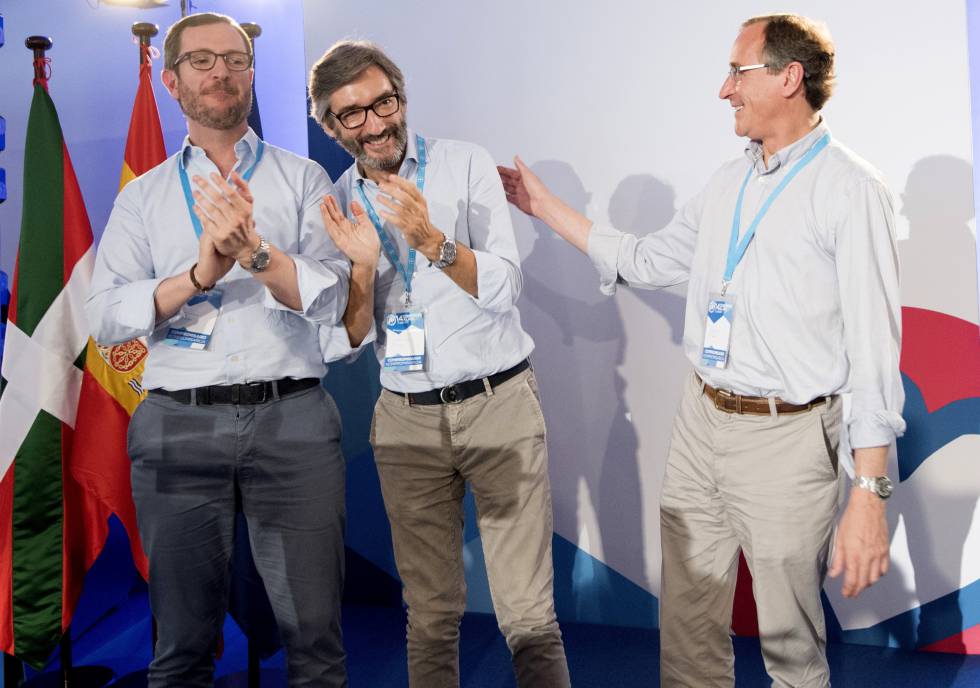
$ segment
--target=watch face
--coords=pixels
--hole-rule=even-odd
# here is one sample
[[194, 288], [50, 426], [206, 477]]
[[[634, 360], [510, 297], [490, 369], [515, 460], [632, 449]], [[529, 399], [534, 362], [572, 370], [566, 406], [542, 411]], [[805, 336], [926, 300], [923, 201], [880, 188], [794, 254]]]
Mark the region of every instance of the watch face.
[[440, 263], [447, 265], [453, 264], [456, 258], [456, 245], [454, 241], [448, 239], [443, 242], [441, 248]]
[[893, 482], [887, 477], [879, 477], [876, 482], [876, 492], [880, 498], [886, 499], [892, 495], [893, 489]]
[[251, 269], [256, 272], [266, 269], [270, 261], [270, 253], [266, 250], [261, 250], [261, 249], [255, 253], [252, 262]]

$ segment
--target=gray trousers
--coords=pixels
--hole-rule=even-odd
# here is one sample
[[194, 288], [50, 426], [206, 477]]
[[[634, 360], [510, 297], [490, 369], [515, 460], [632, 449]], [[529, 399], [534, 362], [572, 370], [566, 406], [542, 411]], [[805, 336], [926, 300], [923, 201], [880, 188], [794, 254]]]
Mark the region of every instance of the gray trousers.
[[274, 611], [285, 650], [290, 686], [346, 687], [345, 656], [341, 640], [340, 611], [344, 564], [345, 466], [340, 450], [340, 418], [332, 398], [319, 386], [258, 405], [185, 405], [164, 396], [151, 395], [139, 405], [129, 425], [128, 448], [132, 463], [132, 486], [140, 534], [150, 562], [149, 601], [158, 625], [158, 637], [149, 673], [149, 687], [213, 685], [215, 646], [226, 614], [237, 497], [247, 520], [254, 559]]
[[661, 499], [662, 577], [661, 602], [661, 685], [665, 688], [731, 688], [734, 684], [734, 659], [730, 631], [739, 549], [743, 552], [752, 574], [763, 657], [774, 688], [827, 688], [830, 675], [825, 655], [826, 631], [820, 594], [841, 490], [836, 458], [841, 419], [841, 402], [838, 397], [809, 411], [778, 416], [740, 415], [717, 410], [693, 374], [684, 392], [673, 429]]
[[517, 684], [522, 688], [568, 688], [568, 669], [554, 608], [552, 548], [553, 518], [547, 462], [545, 427], [533, 373], [528, 369], [491, 391], [455, 404], [416, 406], [392, 392], [383, 391], [376, 407], [371, 437], [393, 540], [394, 552], [408, 610], [408, 671], [410, 688], [457, 688], [459, 684], [458, 647], [460, 621], [466, 602], [463, 556], [463, 501], [465, 482], [469, 481], [474, 494], [491, 595], [498, 622], [512, 655]]

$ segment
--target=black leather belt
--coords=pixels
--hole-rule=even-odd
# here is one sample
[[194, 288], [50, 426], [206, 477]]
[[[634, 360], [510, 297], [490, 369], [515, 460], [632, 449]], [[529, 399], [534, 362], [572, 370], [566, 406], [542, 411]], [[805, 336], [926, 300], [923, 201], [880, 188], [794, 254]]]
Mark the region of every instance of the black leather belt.
[[509, 369], [496, 373], [487, 377], [463, 382], [441, 388], [419, 393], [405, 393], [392, 390], [387, 390], [397, 395], [408, 398], [410, 405], [429, 405], [458, 403], [472, 397], [486, 392], [485, 380], [492, 389], [522, 372], [530, 367], [530, 362], [526, 359]]
[[180, 390], [150, 389], [150, 393], [169, 397], [182, 404], [211, 405], [252, 405], [263, 404], [276, 398], [317, 386], [321, 381], [316, 378], [293, 379], [285, 378], [280, 380], [255, 382], [229, 385], [216, 385]]

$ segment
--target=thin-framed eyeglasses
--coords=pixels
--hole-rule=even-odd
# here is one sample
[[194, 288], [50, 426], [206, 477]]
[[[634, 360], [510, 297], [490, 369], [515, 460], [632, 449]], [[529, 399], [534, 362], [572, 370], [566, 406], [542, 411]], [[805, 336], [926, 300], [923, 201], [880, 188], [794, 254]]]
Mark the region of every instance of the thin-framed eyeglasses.
[[186, 61], [192, 68], [201, 71], [207, 71], [213, 68], [219, 56], [223, 59], [227, 68], [231, 71], [244, 71], [250, 68], [252, 64], [252, 57], [249, 53], [238, 51], [231, 51], [224, 53], [215, 53], [209, 50], [196, 50], [185, 53], [177, 58], [174, 64], [174, 70], [182, 62]]
[[728, 74], [732, 81], [738, 83], [741, 79], [741, 75], [746, 72], [769, 67], [769, 64], [756, 64], [752, 65], [747, 65], [743, 66], [731, 65]]
[[367, 119], [367, 111], [372, 111], [379, 117], [384, 118], [392, 116], [400, 110], [400, 98], [397, 91], [380, 97], [368, 106], [348, 109], [339, 114], [328, 110], [327, 112], [338, 120], [345, 129], [354, 129], [363, 126]]

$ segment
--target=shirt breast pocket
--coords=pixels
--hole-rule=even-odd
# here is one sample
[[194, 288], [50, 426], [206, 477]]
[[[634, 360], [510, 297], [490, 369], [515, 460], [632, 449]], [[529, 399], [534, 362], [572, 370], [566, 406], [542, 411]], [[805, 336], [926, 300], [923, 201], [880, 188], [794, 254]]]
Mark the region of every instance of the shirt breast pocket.
[[301, 209], [296, 207], [291, 200], [272, 205], [260, 204], [256, 202], [253, 212], [256, 232], [283, 252], [296, 254], [302, 252], [300, 230]]
[[458, 241], [468, 245], [465, 228], [466, 222], [465, 204], [463, 200], [457, 199], [455, 206], [436, 200], [428, 200], [428, 207], [430, 223], [450, 239]]

